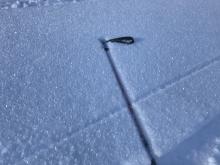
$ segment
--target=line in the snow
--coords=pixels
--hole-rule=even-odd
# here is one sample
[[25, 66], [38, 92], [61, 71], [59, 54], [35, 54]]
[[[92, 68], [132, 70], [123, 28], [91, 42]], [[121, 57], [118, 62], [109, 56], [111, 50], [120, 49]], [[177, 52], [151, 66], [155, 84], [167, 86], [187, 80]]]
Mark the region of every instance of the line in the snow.
[[192, 76], [197, 74], [206, 69], [210, 66], [219, 62], [220, 62], [220, 56], [216, 56], [216, 57], [212, 59], [200, 64], [196, 66], [190, 70], [181, 75], [177, 76], [174, 78], [166, 82], [165, 82], [157, 87], [152, 89], [146, 93], [144, 94], [143, 94], [134, 100], [133, 103], [141, 102], [142, 101], [147, 99], [153, 95], [154, 95], [167, 89], [186, 79], [190, 78]]
[[68, 141], [72, 138], [73, 138], [80, 133], [101, 123], [106, 120], [110, 120], [109, 119], [114, 117], [120, 114], [121, 113], [123, 113], [126, 107], [123, 107], [119, 109], [123, 109], [123, 110], [111, 112], [111, 113], [106, 114], [99, 118], [87, 124], [81, 128], [80, 128], [77, 130], [71, 131], [70, 135], [63, 138], [62, 138], [56, 142], [52, 144], [51, 144], [47, 147], [41, 149], [37, 151], [34, 151], [32, 154], [28, 155], [27, 155], [16, 163], [18, 165], [23, 165], [26, 159], [30, 161], [36, 158], [40, 155], [44, 153], [44, 152], [48, 152], [51, 149], [55, 148], [55, 147], [63, 144], [67, 141]]
[[120, 89], [122, 94], [124, 98], [129, 111], [131, 117], [134, 123], [138, 133], [143, 145], [149, 156], [151, 160], [151, 165], [157, 165], [155, 157], [155, 155], [147, 137], [146, 132], [144, 129], [136, 112], [132, 105], [132, 102], [127, 91], [125, 86], [124, 86], [123, 82], [112, 57], [107, 43], [105, 39], [100, 39], [100, 41], [106, 53], [107, 58], [109, 62], [115, 77]]

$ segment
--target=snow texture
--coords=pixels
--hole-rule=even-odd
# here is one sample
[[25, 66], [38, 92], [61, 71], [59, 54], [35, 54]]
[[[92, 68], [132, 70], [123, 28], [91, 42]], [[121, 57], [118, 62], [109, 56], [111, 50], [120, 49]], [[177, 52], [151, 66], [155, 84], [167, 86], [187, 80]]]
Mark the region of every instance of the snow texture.
[[206, 125], [200, 129], [197, 133], [194, 134], [189, 138], [184, 141], [170, 152], [166, 154], [160, 159], [158, 164], [168, 165], [172, 164], [185, 165], [187, 164], [192, 165], [216, 165], [220, 164], [220, 133], [220, 127], [219, 129], [220, 122], [219, 117], [220, 119], [220, 115], [217, 115], [215, 118]]
[[202, 165], [216, 165], [220, 164], [220, 137], [217, 137], [210, 142], [210, 144], [206, 144], [200, 151], [196, 152], [194, 150], [193, 156], [195, 164]]
[[[193, 148], [194, 146], [187, 142], [205, 127], [209, 130], [210, 122], [214, 121], [215, 116], [219, 117], [220, 108], [220, 89], [219, 85], [220, 77], [220, 49], [219, 45], [220, 41], [220, 3], [216, 0], [212, 1], [194, 0], [185, 1], [163, 0], [141, 0], [137, 1], [131, 0], [101, 0], [76, 4], [70, 3], [56, 6], [51, 2], [48, 7], [40, 7], [10, 10], [0, 10], [0, 153], [0, 164], [112, 164], [133, 165], [147, 163], [148, 157], [140, 143], [134, 126], [127, 113], [123, 110], [126, 105], [120, 91], [99, 39], [103, 37], [107, 39], [124, 36], [134, 36], [136, 41], [134, 45], [109, 44], [110, 51], [129, 96], [155, 152], [159, 160], [167, 158], [164, 162], [176, 156], [181, 157], [182, 162], [186, 161], [182, 147], [186, 149], [191, 153], [190, 164], [198, 164], [204, 160], [213, 164], [219, 162], [218, 147], [218, 141], [219, 135], [215, 135], [220, 125], [214, 125], [208, 135], [198, 139], [201, 143], [201, 148]], [[12, 8], [15, 1], [10, 1], [8, 8]], [[35, 1], [36, 6], [40, 6], [42, 1]], [[203, 143], [203, 139], [208, 140]], [[215, 121], [219, 121], [218, 117]], [[196, 143], [195, 139], [192, 143]]]
[[126, 165], [150, 165], [149, 161], [148, 156], [144, 151], [144, 149], [136, 132], [129, 115], [128, 114], [126, 108], [121, 112], [113, 115], [106, 119], [104, 119], [98, 123], [78, 132], [69, 138], [65, 138], [60, 143], [50, 146], [50, 148], [46, 150], [42, 150], [36, 154], [30, 157], [25, 158], [18, 164], [29, 164], [33, 165], [44, 164], [50, 164], [52, 165], [59, 164], [84, 165], [102, 164], [106, 165], [113, 164]]
[[196, 72], [210, 63], [220, 60], [220, 49], [219, 45], [220, 41], [220, 9], [219, 11], [220, 5], [219, 1], [205, 1], [201, 0], [197, 1], [192, 0], [188, 1], [170, 1], [146, 1], [141, 1], [138, 10], [131, 12], [126, 20], [131, 25], [126, 29], [133, 30], [132, 36], [136, 38], [136, 44], [130, 46], [119, 44], [109, 44], [110, 48], [111, 54], [123, 80], [132, 101], [136, 101], [145, 97], [170, 84], [174, 83], [183, 77], [190, 76], [194, 72]]
[[[104, 15], [100, 14], [109, 7], [113, 8], [114, 5], [108, 5], [111, 3], [100, 2], [102, 3], [84, 3], [81, 5], [75, 5], [51, 6], [47, 8], [30, 8], [23, 10], [0, 10], [0, 17], [0, 92], [0, 122], [1, 160], [2, 164], [14, 164], [26, 158], [37, 156], [37, 152], [46, 150], [52, 146], [93, 124], [98, 123], [103, 119], [122, 110], [125, 106], [124, 100], [115, 79], [107, 59], [103, 48], [98, 39], [100, 36], [104, 36], [106, 25], [101, 24], [102, 20], [106, 20]], [[130, 142], [120, 141], [120, 136], [126, 137], [130, 136], [135, 145], [141, 142], [134, 136], [136, 130], [125, 127], [127, 124], [120, 126], [113, 126], [109, 124], [106, 130], [119, 128], [129, 131], [127, 135], [121, 134], [115, 135], [115, 141], [111, 143], [111, 137], [106, 143], [107, 147], [100, 148], [100, 151], [95, 151], [101, 153], [106, 157], [96, 159], [102, 164], [111, 164], [111, 162], [115, 162], [123, 164], [127, 161], [132, 162], [131, 157], [136, 158], [134, 147], [129, 148], [126, 144]], [[87, 160], [94, 159], [87, 154], [83, 155], [83, 151], [77, 155], [69, 155], [83, 163], [83, 156]], [[118, 147], [114, 149], [119, 153], [111, 157], [110, 146], [114, 144], [118, 138]], [[65, 145], [78, 145], [80, 137]], [[57, 155], [50, 157], [50, 161], [56, 161], [64, 150], [60, 150], [63, 151]], [[89, 138], [87, 138], [88, 142], [84, 145], [91, 144], [91, 150], [97, 148], [92, 148], [93, 141], [89, 142]], [[142, 147], [139, 154], [146, 154]], [[130, 156], [129, 159], [123, 159], [122, 155]], [[99, 142], [98, 137], [94, 136], [94, 141]], [[78, 150], [84, 147], [86, 150], [86, 146], [78, 146]], [[115, 149], [125, 148], [124, 150], [117, 150]], [[102, 144], [106, 140], [104, 136]], [[96, 25], [91, 23], [97, 21]], [[112, 12], [111, 8], [108, 12]]]
[[[130, 19], [125, 20], [131, 24], [127, 29], [133, 29], [137, 42], [133, 45], [126, 45], [114, 43], [109, 43], [110, 52], [125, 87], [129, 95], [131, 101], [151, 143], [156, 156], [161, 157], [200, 129], [220, 113], [220, 88], [219, 84], [220, 80], [220, 11], [219, 9], [220, 5], [219, 1], [197, 1], [192, 0], [188, 1], [139, 1], [139, 8], [135, 12], [131, 11]], [[133, 5], [134, 8], [138, 6]]]
[[80, 2], [83, 0], [1, 0], [0, 5], [0, 10], [3, 9], [14, 9], [19, 8], [34, 7], [32, 6], [38, 7], [43, 6], [60, 5], [66, 3], [72, 2], [73, 3]]
[[197, 74], [183, 80], [168, 88], [158, 92], [158, 93], [151, 96], [134, 104], [135, 108], [137, 111], [145, 127], [152, 144], [154, 150], [157, 156], [161, 157], [168, 152], [177, 145], [182, 142], [200, 129], [220, 113], [220, 104], [219, 100], [220, 96], [220, 90], [219, 86], [220, 76], [220, 62], [215, 64], [208, 67], [202, 71]]

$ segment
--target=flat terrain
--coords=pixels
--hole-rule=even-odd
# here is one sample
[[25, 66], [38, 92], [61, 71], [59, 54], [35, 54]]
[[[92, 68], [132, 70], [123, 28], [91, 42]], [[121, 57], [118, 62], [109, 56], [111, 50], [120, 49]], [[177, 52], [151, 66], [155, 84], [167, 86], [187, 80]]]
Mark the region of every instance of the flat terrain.
[[[79, 1], [37, 0], [2, 0], [0, 6], [0, 165], [27, 164], [70, 165], [151, 165], [216, 165], [220, 164], [220, 34], [220, 2], [216, 0], [211, 1], [195, 0], [164, 0], [160, 1], [132, 0], [83, 0]], [[104, 45], [101, 41], [124, 36], [132, 36], [136, 42], [130, 45], [114, 42], [109, 42]]]

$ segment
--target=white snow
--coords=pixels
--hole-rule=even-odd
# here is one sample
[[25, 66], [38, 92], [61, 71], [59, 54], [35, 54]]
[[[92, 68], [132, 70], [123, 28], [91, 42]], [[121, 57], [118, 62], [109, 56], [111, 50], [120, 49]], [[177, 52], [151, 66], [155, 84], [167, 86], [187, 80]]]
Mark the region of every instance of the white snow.
[[[133, 126], [125, 113], [102, 123], [97, 121], [122, 109], [125, 104], [99, 39], [132, 35], [137, 41], [134, 45], [110, 44], [110, 51], [125, 86], [141, 119], [146, 132], [156, 154], [161, 157], [179, 145], [203, 127], [219, 113], [220, 101], [220, 88], [219, 84], [220, 76], [218, 58], [220, 51], [219, 43], [220, 43], [219, 1], [185, 0], [176, 1], [116, 0], [101, 0], [75, 5], [71, 3], [61, 6], [54, 6], [58, 1], [31, 1], [11, 1], [5, 3], [0, 3], [2, 8], [19, 8], [49, 4], [48, 8], [40, 7], [30, 8], [26, 10], [0, 10], [0, 52], [5, 52], [0, 55], [0, 77], [1, 91], [4, 97], [0, 97], [1, 115], [0, 114], [1, 135], [0, 139], [7, 139], [7, 143], [17, 148], [7, 148], [3, 147], [0, 151], [4, 153], [14, 153], [17, 157], [1, 157], [0, 161], [5, 160], [12, 164], [20, 160], [38, 163], [41, 157], [44, 162], [54, 164], [55, 158], [62, 163], [70, 160], [79, 164], [83, 162], [90, 162], [90, 158], [97, 164], [107, 160], [116, 164], [120, 162], [126, 164], [136, 163], [139, 154], [145, 153], [136, 136], [133, 136]], [[219, 151], [218, 139], [212, 142], [211, 147], [205, 147], [203, 152], [197, 151], [194, 158], [211, 164], [218, 163]], [[135, 148], [141, 152], [134, 154]], [[71, 154], [80, 155], [74, 158]], [[11, 111], [5, 111], [6, 107]], [[58, 142], [62, 141], [62, 145]]]
[[35, 6], [41, 7], [42, 6], [52, 6], [59, 5], [67, 3], [74, 3], [79, 2], [84, 0], [3, 0], [1, 1], [0, 2], [0, 10], [3, 9], [10, 9], [23, 8]]
[[220, 139], [220, 137], [215, 137], [217, 138], [213, 140], [209, 143], [205, 145], [201, 148], [202, 149], [198, 151], [194, 151], [193, 155], [194, 163], [197, 165], [219, 165], [220, 163], [220, 143], [218, 142]]

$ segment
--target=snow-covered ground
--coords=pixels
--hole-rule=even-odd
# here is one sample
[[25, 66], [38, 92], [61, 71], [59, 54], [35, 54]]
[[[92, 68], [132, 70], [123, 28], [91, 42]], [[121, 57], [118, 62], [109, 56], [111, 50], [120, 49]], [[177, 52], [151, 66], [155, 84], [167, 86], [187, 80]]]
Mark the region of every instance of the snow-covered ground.
[[[114, 164], [129, 165], [150, 164], [150, 158], [155, 157], [158, 165], [166, 165], [171, 164], [214, 165], [219, 164], [220, 100], [220, 9], [220, 2], [216, 0], [212, 1], [194, 0], [185, 1], [181, 0], [116, 0], [84, 0], [80, 1], [36, 0], [26, 1], [2, 0], [0, 4], [1, 8], [0, 13], [0, 156], [0, 165], [15, 164], [98, 164], [109, 165]], [[109, 53], [104, 50], [99, 38], [108, 39], [123, 36], [134, 36], [135, 44], [128, 45], [117, 43], [108, 43]], [[132, 119], [126, 99], [122, 93], [120, 85], [123, 86], [133, 109], [146, 139], [151, 146], [144, 146], [140, 137], [139, 131]], [[112, 57], [114, 67], [109, 62], [107, 54]], [[115, 72], [118, 74], [121, 84], [118, 81]]]
[[60, 5], [66, 3], [70, 3], [70, 2], [74, 3], [82, 1], [83, 0], [1, 0], [0, 5], [0, 9], [6, 9], [23, 8], [36, 6], [38, 7], [43, 6]]

